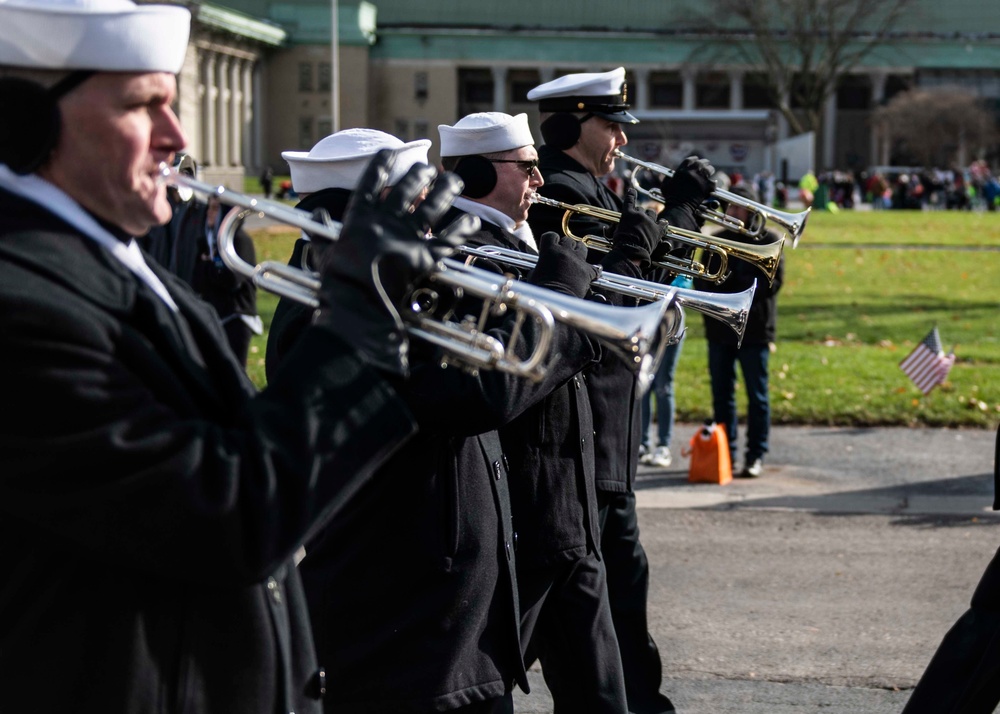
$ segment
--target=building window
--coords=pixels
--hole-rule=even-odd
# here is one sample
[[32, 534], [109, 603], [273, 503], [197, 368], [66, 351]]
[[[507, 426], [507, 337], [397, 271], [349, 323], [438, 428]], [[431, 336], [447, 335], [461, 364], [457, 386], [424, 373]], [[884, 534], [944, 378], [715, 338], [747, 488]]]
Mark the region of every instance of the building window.
[[414, 94], [417, 101], [424, 102], [428, 97], [428, 76], [427, 72], [416, 72], [414, 75]]
[[489, 69], [459, 69], [459, 117], [475, 112], [493, 110], [493, 78]]
[[744, 76], [743, 97], [743, 106], [747, 109], [769, 109], [775, 107], [775, 103], [772, 98], [768, 85], [767, 77], [761, 73], [748, 73]]
[[837, 88], [837, 108], [845, 110], [866, 110], [870, 108], [872, 88], [867, 78], [859, 76], [848, 76], [840, 77]]
[[790, 104], [792, 109], [803, 109], [804, 107], [803, 99], [805, 84], [805, 79], [801, 73], [797, 73], [793, 78], [792, 83], [792, 88], [790, 96]]
[[311, 148], [315, 143], [313, 131], [313, 117], [300, 117], [299, 122], [299, 146], [305, 149]]
[[320, 62], [318, 66], [318, 90], [322, 92], [329, 92], [332, 86], [331, 81], [332, 76], [331, 71], [331, 62]]
[[428, 138], [429, 128], [429, 123], [425, 120], [414, 120], [414, 139], [424, 139]]
[[332, 120], [328, 118], [317, 119], [317, 135], [322, 138], [326, 137], [333, 133]]
[[313, 91], [313, 67], [311, 63], [305, 62], [299, 62], [299, 86], [298, 88], [300, 92], [309, 92]]
[[652, 107], [667, 108], [681, 108], [683, 104], [683, 82], [678, 72], [665, 72], [663, 73], [652, 73], [649, 78], [650, 86], [650, 99]]
[[533, 69], [524, 69], [510, 68], [507, 73], [507, 100], [509, 105], [524, 104], [529, 104], [527, 97], [527, 93], [533, 88], [537, 86], [541, 83], [539, 72]]
[[709, 72], [698, 75], [696, 90], [696, 108], [701, 109], [728, 109], [730, 105], [730, 81], [728, 76], [721, 73]]
[[911, 88], [909, 78], [901, 75], [889, 75], [886, 81], [884, 93], [884, 101], [887, 102], [893, 98], [897, 94], [907, 91]]
[[409, 140], [408, 136], [409, 132], [409, 124], [407, 120], [403, 119], [396, 119], [394, 123], [395, 127], [394, 133], [396, 137], [405, 142]]
[[527, 93], [540, 83], [536, 81], [516, 81], [511, 83], [510, 90], [510, 100], [511, 104], [523, 104], [528, 103]]

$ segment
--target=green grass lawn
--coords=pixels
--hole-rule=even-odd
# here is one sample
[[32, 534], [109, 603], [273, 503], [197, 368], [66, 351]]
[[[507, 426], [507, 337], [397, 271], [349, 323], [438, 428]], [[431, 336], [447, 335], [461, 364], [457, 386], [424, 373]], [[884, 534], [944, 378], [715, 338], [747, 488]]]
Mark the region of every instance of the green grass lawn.
[[[842, 211], [836, 214], [818, 212], [811, 216], [798, 250], [786, 249], [786, 282], [779, 296], [778, 341], [771, 363], [772, 419], [774, 423], [858, 425], [922, 425], [994, 428], [1000, 419], [1000, 252], [968, 249], [985, 245], [1000, 249], [1000, 213], [881, 211]], [[689, 311], [687, 337], [678, 363], [675, 389], [678, 421], [700, 421], [712, 414], [702, 316]], [[958, 359], [946, 382], [924, 397], [898, 368], [899, 363], [936, 323], [946, 350], [953, 345]], [[256, 233], [258, 259], [287, 260], [295, 233]], [[258, 386], [264, 385], [264, 336], [254, 340], [248, 371]], [[267, 326], [277, 300], [262, 291], [258, 296], [260, 312]], [[739, 386], [738, 402], [741, 415], [745, 409], [745, 398]]]

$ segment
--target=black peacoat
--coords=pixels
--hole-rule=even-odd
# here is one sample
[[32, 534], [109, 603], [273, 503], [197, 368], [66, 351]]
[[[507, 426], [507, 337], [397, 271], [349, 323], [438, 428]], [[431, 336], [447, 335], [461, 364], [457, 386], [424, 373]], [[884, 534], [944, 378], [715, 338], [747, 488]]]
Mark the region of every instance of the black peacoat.
[[[638, 466], [638, 451], [641, 438], [640, 401], [636, 377], [618, 355], [605, 350], [599, 363], [588, 369], [588, 385], [593, 413], [597, 490], [618, 493], [630, 491]], [[620, 213], [624, 208], [621, 199], [573, 158], [544, 144], [539, 150], [540, 170], [545, 180], [538, 193], [571, 205], [579, 204], [607, 209]], [[642, 277], [638, 266], [617, 251], [604, 252], [591, 250], [588, 259], [593, 263], [600, 263], [605, 271], [635, 277]], [[549, 229], [563, 234], [561, 224], [565, 211], [534, 203], [529, 213], [529, 223], [536, 236]], [[570, 221], [570, 228], [575, 235], [595, 235], [611, 238], [614, 226], [585, 216], [578, 216]], [[605, 292], [605, 298], [610, 304], [635, 306], [637, 302], [616, 293]]]
[[[540, 383], [492, 369], [473, 374], [453, 366], [443, 369], [427, 353], [432, 348], [413, 338], [414, 370], [405, 384], [396, 385], [420, 424], [420, 434], [382, 468], [346, 518], [338, 520], [306, 546], [307, 555], [301, 564], [320, 660], [327, 671], [330, 690], [325, 704], [329, 712], [418, 712], [446, 710], [502, 696], [516, 682], [528, 689], [520, 653], [518, 605], [508, 463], [496, 431], [531, 407], [595, 357], [596, 345], [578, 331], [559, 326], [554, 335], [548, 371]], [[290, 322], [276, 326], [282, 348], [267, 354], [277, 359], [295, 340], [294, 312], [288, 310], [279, 318]], [[537, 327], [526, 322], [519, 344], [522, 356], [538, 341]], [[494, 324], [489, 332], [508, 344], [512, 318]], [[281, 362], [268, 368], [282, 374], [286, 366]]]
[[104, 248], [34, 204], [0, 190], [0, 368], [7, 383], [0, 412], [0, 610], [0, 711], [63, 711], [135, 714], [170, 712], [197, 714], [320, 712], [320, 684], [303, 591], [291, 557], [312, 531], [339, 515], [376, 468], [413, 433], [415, 426], [408, 408], [347, 344], [325, 330], [311, 329], [288, 359], [288, 370], [258, 395], [230, 352], [214, 312], [179, 279], [150, 262], [179, 308], [178, 315]]
[[[526, 568], [535, 568], [581, 557], [590, 551], [598, 554], [598, 534], [592, 411], [585, 372], [581, 371], [519, 417], [500, 429], [500, 436], [511, 467], [513, 508], [519, 547], [518, 552], [519, 565]], [[498, 246], [532, 254], [538, 253], [521, 240], [494, 224], [483, 221], [481, 230], [467, 239], [469, 245]], [[457, 219], [461, 212], [453, 208], [441, 221], [445, 225]], [[527, 272], [505, 266], [504, 270], [523, 280]]]

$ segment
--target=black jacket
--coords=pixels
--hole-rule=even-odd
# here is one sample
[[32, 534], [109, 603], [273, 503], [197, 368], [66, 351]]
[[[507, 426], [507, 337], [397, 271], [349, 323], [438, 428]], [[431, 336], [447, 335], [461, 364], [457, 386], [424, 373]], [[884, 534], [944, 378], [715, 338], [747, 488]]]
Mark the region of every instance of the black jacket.
[[[522, 415], [500, 429], [500, 437], [509, 461], [512, 476], [511, 491], [518, 543], [518, 561], [521, 568], [543, 566], [556, 561], [577, 558], [589, 552], [597, 552], [598, 534], [593, 431], [593, 417], [585, 372], [581, 372], [556, 389]], [[468, 245], [483, 246], [493, 245], [537, 255], [535, 250], [516, 237], [494, 224], [483, 221], [481, 231], [467, 239]], [[453, 208], [442, 220], [442, 225], [448, 225], [461, 215], [461, 211]], [[496, 266], [524, 280], [528, 273], [515, 268]], [[553, 354], [551, 360], [563, 359], [563, 355]]]
[[[603, 350], [601, 361], [588, 370], [588, 386], [594, 425], [597, 491], [624, 492], [631, 490], [638, 465], [638, 452], [641, 439], [640, 401], [636, 377], [620, 357], [609, 350]], [[609, 209], [620, 213], [623, 209], [622, 200], [574, 159], [563, 152], [544, 145], [539, 149], [540, 169], [545, 182], [538, 193], [572, 205], [581, 204]], [[527, 218], [535, 236], [551, 229], [562, 234], [563, 211], [534, 203]], [[587, 259], [594, 263], [600, 263], [605, 271], [635, 277], [643, 277], [637, 265], [614, 250], [607, 253], [591, 250]], [[580, 236], [589, 234], [610, 237], [615, 227], [585, 216], [570, 221], [571, 232]], [[610, 304], [635, 306], [638, 302], [610, 292], [604, 295]]]
[[[397, 385], [420, 424], [420, 434], [380, 470], [347, 519], [336, 522], [307, 547], [307, 556], [301, 564], [321, 663], [327, 668], [330, 691], [325, 702], [329, 712], [419, 712], [446, 709], [501, 696], [516, 680], [526, 691], [528, 686], [521, 658], [514, 553], [515, 538], [507, 463], [496, 430], [513, 420], [567, 380], [596, 355], [590, 341], [573, 329], [557, 328], [552, 347], [555, 358], [541, 383], [487, 368], [473, 374], [455, 367], [439, 368], [440, 358], [432, 358], [433, 348], [415, 338], [411, 340], [413, 372], [406, 382]], [[528, 322], [519, 342], [522, 355], [538, 342], [537, 328]], [[509, 344], [511, 318], [493, 324], [489, 332]], [[294, 327], [276, 325], [285, 348], [295, 342]], [[268, 368], [280, 376], [286, 368], [281, 362]]]
[[340, 339], [324, 330], [309, 330], [288, 360], [289, 370], [258, 395], [231, 353], [214, 312], [179, 279], [150, 262], [181, 310], [177, 315], [108, 251], [35, 205], [0, 191], [0, 368], [8, 381], [0, 414], [0, 620], [0, 710], [202, 714], [319, 712], [316, 662], [301, 584], [291, 556], [313, 531], [337, 516], [375, 469], [413, 432], [411, 414], [388, 386]]
[[[287, 352], [294, 346], [302, 332], [312, 321], [315, 309], [288, 297], [280, 297], [269, 327], [265, 359], [265, 375], [269, 381]], [[325, 189], [304, 197], [295, 208], [310, 212], [319, 208], [326, 210], [331, 219], [341, 221], [352, 193], [345, 189]], [[321, 238], [315, 241], [298, 238], [293, 246], [293, 252], [288, 262], [288, 266], [312, 272], [319, 271], [319, 253], [328, 246]]]
[[[216, 249], [210, 249], [204, 220], [201, 220], [196, 238], [197, 252], [194, 263], [191, 285], [197, 294], [214, 308], [221, 319], [225, 320], [235, 315], [257, 316], [256, 287], [251, 279], [233, 271], [223, 262]], [[256, 264], [255, 248], [252, 240], [246, 232], [239, 228], [233, 238], [234, 247], [239, 257], [251, 266]]]
[[[756, 280], [756, 286], [741, 345], [760, 345], [774, 342], [776, 338], [777, 314], [777, 295], [783, 283], [785, 262], [783, 254], [779, 260], [778, 267], [773, 282], [769, 282], [764, 272], [750, 262], [734, 259], [729, 261], [729, 275], [724, 281], [718, 284], [702, 280], [695, 280], [695, 287], [703, 291], [723, 293], [737, 293], [749, 288]], [[722, 321], [705, 316], [704, 321], [706, 337], [709, 341], [736, 346], [739, 336]], [[754, 242], [738, 232], [726, 230], [719, 233], [720, 238], [747, 243]], [[761, 242], [771, 242], [782, 239], [778, 235], [768, 232]]]

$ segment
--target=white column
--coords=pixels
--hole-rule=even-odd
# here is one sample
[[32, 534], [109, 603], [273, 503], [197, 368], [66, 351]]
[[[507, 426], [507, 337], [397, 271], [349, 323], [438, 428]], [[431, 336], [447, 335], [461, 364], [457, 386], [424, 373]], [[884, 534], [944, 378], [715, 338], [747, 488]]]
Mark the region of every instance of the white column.
[[491, 71], [493, 82], [493, 111], [498, 112], [507, 112], [507, 101], [506, 82], [508, 74], [508, 68], [493, 66]]
[[242, 134], [242, 155], [244, 163], [250, 162], [255, 171], [261, 166], [255, 151], [253, 136], [254, 113], [253, 108], [254, 95], [252, 89], [253, 60], [245, 60], [241, 66], [242, 106], [241, 120], [243, 129]]
[[225, 55], [220, 55], [217, 64], [217, 84], [218, 88], [217, 99], [217, 118], [216, 127], [218, 147], [217, 156], [217, 166], [224, 167], [230, 165], [229, 146], [229, 107], [230, 89], [228, 85], [229, 69], [231, 58]]
[[822, 169], [829, 168], [836, 168], [835, 163], [835, 141], [837, 125], [836, 115], [837, 103], [836, 91], [827, 98], [824, 107], [823, 152], [823, 162]]
[[641, 111], [649, 109], [650, 103], [649, 81], [650, 71], [647, 67], [634, 70], [637, 85], [634, 89], [629, 87], [629, 101], [637, 110]]
[[[885, 96], [885, 91], [888, 75], [886, 72], [877, 72], [870, 75], [872, 85], [871, 98], [871, 102], [873, 109], [877, 109], [883, 103]], [[881, 131], [878, 127], [874, 127], [870, 136], [870, 156], [873, 163], [878, 162], [885, 166], [888, 162], [888, 141], [884, 141], [884, 151], [886, 156], [882, 157], [883, 148], [880, 147]]]
[[681, 71], [681, 76], [683, 83], [683, 92], [682, 109], [685, 111], [692, 111], [696, 109], [696, 84], [697, 72], [691, 68], [686, 68]]
[[216, 61], [216, 54], [211, 51], [205, 51], [203, 65], [204, 86], [203, 103], [203, 150], [204, 154], [201, 158], [202, 162], [213, 166], [217, 164], [216, 147], [216, 114], [217, 88], [215, 83]]
[[231, 129], [230, 148], [230, 160], [232, 166], [241, 166], [243, 162], [242, 149], [242, 129], [243, 117], [242, 104], [243, 98], [241, 68], [245, 61], [241, 59], [233, 59], [230, 64], [229, 70], [230, 104], [230, 113], [229, 120]]
[[743, 88], [744, 72], [741, 70], [733, 70], [728, 73], [730, 81], [730, 110], [737, 111], [743, 109], [744, 102], [743, 95]]
[[262, 167], [264, 163], [262, 152], [263, 145], [264, 119], [262, 104], [262, 65], [258, 61], [253, 70], [252, 111], [254, 154], [254, 162], [256, 167]]
[[544, 67], [539, 70], [540, 80], [540, 84], [543, 84], [553, 80], [555, 77], [555, 69], [552, 67]]

